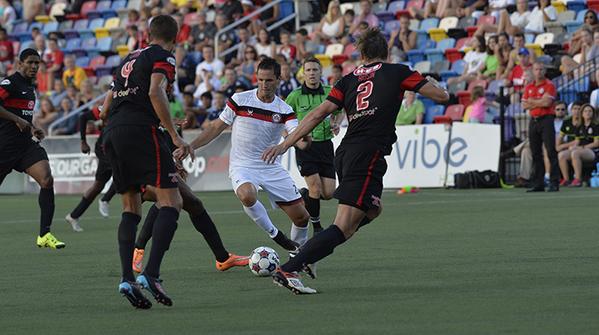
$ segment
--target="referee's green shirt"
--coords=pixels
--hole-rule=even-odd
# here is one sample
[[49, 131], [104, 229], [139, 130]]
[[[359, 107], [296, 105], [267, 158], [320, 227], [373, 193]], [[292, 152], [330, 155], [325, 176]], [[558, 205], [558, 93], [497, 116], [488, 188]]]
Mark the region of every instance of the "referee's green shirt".
[[[301, 121], [307, 114], [313, 110], [324, 101], [325, 101], [331, 89], [331, 86], [321, 84], [318, 89], [310, 89], [304, 83], [302, 86], [297, 88], [291, 92], [285, 101], [287, 104], [291, 106], [296, 114], [298, 121]], [[334, 137], [330, 124], [330, 117], [328, 117], [317, 125], [311, 133], [312, 140], [318, 142], [329, 140]], [[342, 111], [338, 110], [332, 114], [338, 114]]]

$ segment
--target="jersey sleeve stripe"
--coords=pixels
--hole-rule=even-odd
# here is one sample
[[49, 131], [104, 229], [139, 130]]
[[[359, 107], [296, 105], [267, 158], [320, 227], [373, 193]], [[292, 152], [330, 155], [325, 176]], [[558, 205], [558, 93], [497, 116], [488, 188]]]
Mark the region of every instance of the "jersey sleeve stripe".
[[0, 99], [4, 100], [5, 99], [11, 94], [6, 90], [4, 88], [0, 87]]
[[283, 116], [284, 123], [285, 122], [292, 120], [297, 119], [297, 117], [295, 113], [291, 113], [293, 114], [288, 114]]
[[405, 90], [416, 91], [429, 81], [424, 78], [417, 72], [413, 72], [412, 74], [403, 80], [401, 84], [401, 88]]
[[333, 88], [332, 88], [328, 96], [327, 95], [327, 99], [336, 105], [341, 108], [343, 107], [344, 94], [340, 90], [335, 87]]
[[[19, 109], [32, 110], [33, 110], [34, 103], [33, 101], [32, 100], [13, 98], [9, 98], [4, 101], [3, 104], [4, 107], [10, 107]], [[30, 106], [30, 102], [32, 102], [31, 104], [31, 108]]]
[[236, 114], [239, 109], [238, 105], [230, 98], [229, 98], [226, 103], [228, 107], [232, 109]]
[[166, 75], [169, 81], [175, 80], [174, 79], [175, 71], [174, 65], [173, 67], [170, 63], [164, 62], [158, 62], [154, 63], [152, 72], [155, 73], [162, 73]]

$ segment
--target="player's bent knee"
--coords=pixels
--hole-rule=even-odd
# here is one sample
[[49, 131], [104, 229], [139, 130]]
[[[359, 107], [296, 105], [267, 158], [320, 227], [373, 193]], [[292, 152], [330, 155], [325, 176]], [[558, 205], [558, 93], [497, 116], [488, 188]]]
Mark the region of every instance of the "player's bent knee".
[[238, 198], [245, 207], [250, 207], [254, 205], [257, 201], [257, 195], [253, 187], [253, 185], [249, 184], [244, 184], [237, 189], [236, 194]]
[[54, 180], [52, 175], [50, 174], [47, 175], [40, 179], [39, 184], [41, 188], [52, 188], [53, 186]]

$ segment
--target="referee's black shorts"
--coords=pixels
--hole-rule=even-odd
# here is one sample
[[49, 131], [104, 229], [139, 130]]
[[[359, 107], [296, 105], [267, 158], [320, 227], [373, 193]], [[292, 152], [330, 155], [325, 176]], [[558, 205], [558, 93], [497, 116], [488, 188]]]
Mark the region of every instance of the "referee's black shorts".
[[335, 157], [335, 166], [339, 181], [339, 185], [335, 191], [334, 197], [339, 200], [339, 203], [358, 208], [366, 212], [371, 209], [380, 207], [380, 200], [382, 195], [383, 185], [383, 177], [387, 169], [387, 164], [382, 151], [370, 145], [362, 145], [353, 144], [349, 145], [341, 145], [337, 150]]
[[5, 178], [13, 169], [19, 172], [23, 172], [36, 163], [43, 160], [48, 160], [47, 154], [44, 148], [32, 140], [25, 145], [26, 146], [16, 148], [14, 147], [6, 147], [0, 151], [0, 185]]
[[106, 156], [102, 142], [103, 138], [98, 138], [95, 147], [95, 153], [98, 160], [98, 164], [95, 176], [95, 180], [103, 183], [107, 183], [112, 176], [112, 168], [109, 161], [107, 156]]
[[299, 171], [302, 177], [318, 174], [322, 177], [334, 179], [335, 178], [334, 155], [334, 148], [331, 140], [327, 140], [327, 141], [313, 142], [307, 150], [302, 150], [296, 149], [296, 159]]
[[150, 185], [160, 188], [178, 188], [178, 180], [175, 165], [165, 139], [165, 134], [153, 126], [133, 125], [125, 125], [112, 128], [105, 133], [104, 144], [104, 150], [112, 168], [114, 182], [118, 193], [123, 193], [130, 190], [140, 191], [144, 185]]

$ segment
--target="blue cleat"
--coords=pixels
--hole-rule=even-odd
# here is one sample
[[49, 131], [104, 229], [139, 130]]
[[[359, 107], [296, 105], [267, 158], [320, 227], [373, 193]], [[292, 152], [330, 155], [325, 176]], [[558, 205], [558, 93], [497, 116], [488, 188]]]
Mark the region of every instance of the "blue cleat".
[[152, 303], [145, 297], [141, 291], [141, 288], [139, 284], [135, 282], [131, 282], [123, 280], [119, 285], [119, 293], [126, 297], [129, 302], [136, 308], [143, 309], [148, 309], [152, 307]]
[[151, 293], [157, 302], [166, 306], [172, 306], [173, 304], [172, 299], [168, 296], [164, 290], [161, 285], [162, 281], [158, 278], [154, 278], [149, 276], [143, 273], [137, 277], [137, 283], [141, 285], [144, 289]]

